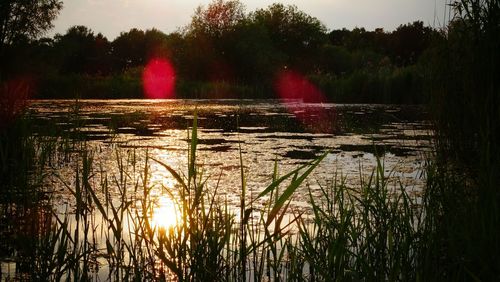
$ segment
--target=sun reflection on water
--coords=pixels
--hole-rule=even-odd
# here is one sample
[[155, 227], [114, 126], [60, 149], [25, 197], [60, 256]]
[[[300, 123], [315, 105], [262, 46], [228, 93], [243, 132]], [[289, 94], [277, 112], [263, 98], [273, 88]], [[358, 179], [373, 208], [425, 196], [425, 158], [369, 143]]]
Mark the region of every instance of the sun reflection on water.
[[152, 225], [158, 228], [158, 229], [162, 229], [166, 230], [172, 227], [175, 227], [179, 222], [179, 218], [176, 206], [174, 202], [169, 197], [165, 196], [160, 196], [157, 203], [152, 216]]

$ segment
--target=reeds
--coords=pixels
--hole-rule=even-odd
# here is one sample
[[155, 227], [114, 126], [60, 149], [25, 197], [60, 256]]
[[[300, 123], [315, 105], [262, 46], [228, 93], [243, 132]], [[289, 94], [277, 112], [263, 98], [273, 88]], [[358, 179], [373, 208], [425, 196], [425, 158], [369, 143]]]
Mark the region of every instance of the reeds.
[[500, 231], [499, 205], [500, 201], [500, 151], [498, 145], [500, 141], [500, 67], [500, 36], [500, 2], [495, 0], [463, 0], [454, 2], [455, 15], [444, 34], [444, 39], [436, 49], [429, 68], [429, 74], [432, 114], [435, 125], [437, 146], [432, 165], [428, 169], [429, 173], [425, 201], [427, 217], [425, 225], [426, 243], [422, 245], [426, 251], [422, 257], [428, 276], [423, 278], [429, 280], [481, 280], [490, 281], [500, 279], [500, 265], [496, 257], [500, 250], [500, 241], [497, 235]]
[[[318, 179], [318, 186], [307, 186], [311, 211], [294, 210], [291, 200], [296, 189], [304, 189], [305, 180], [324, 156], [281, 176], [276, 162], [269, 184], [256, 196], [247, 189], [242, 154], [240, 158], [241, 195], [239, 207], [232, 207], [220, 193], [218, 177], [207, 178], [197, 158], [197, 125], [193, 124], [187, 156], [188, 164], [185, 170], [174, 169], [162, 160], [151, 159], [148, 152], [116, 152], [116, 173], [107, 171], [93, 159], [92, 148], [85, 143], [31, 136], [30, 124], [21, 119], [0, 134], [1, 201], [0, 205], [2, 261], [16, 261], [15, 278], [29, 280], [96, 280], [263, 281], [339, 281], [380, 280], [388, 281], [499, 280], [499, 197], [498, 102], [498, 14], [500, 9], [497, 1], [461, 1], [462, 16], [452, 23], [443, 48], [437, 51], [434, 88], [431, 96], [438, 144], [435, 156], [429, 157], [426, 186], [421, 199], [411, 197], [404, 186], [388, 182], [381, 159], [369, 180], [360, 178], [359, 186], [350, 187], [332, 167], [332, 180]], [[57, 183], [72, 195], [72, 203], [66, 209], [55, 205], [46, 183], [48, 168], [58, 164], [58, 151], [64, 156], [60, 159], [73, 167], [72, 180], [60, 177]], [[158, 190], [173, 200], [179, 219], [174, 226], [162, 227], [153, 222]], [[172, 188], [152, 182], [153, 165], [162, 167], [177, 182]]]
[[[36, 261], [37, 268], [18, 268], [18, 275], [41, 280], [99, 280], [257, 281], [267, 280], [282, 281], [385, 280], [417, 280], [420, 274], [419, 257], [422, 246], [422, 211], [401, 185], [395, 190], [390, 187], [381, 160], [369, 179], [360, 179], [360, 186], [348, 188], [340, 174], [334, 173], [331, 180], [318, 180], [319, 188], [305, 185], [305, 181], [328, 153], [281, 176], [276, 162], [269, 184], [256, 196], [247, 189], [243, 155], [240, 148], [241, 182], [240, 207], [232, 207], [221, 194], [220, 177], [206, 177], [197, 157], [197, 122], [195, 117], [189, 136], [186, 171], [174, 169], [164, 161], [150, 157], [149, 152], [115, 151], [116, 172], [106, 171], [101, 164], [95, 162], [91, 147], [83, 141], [70, 162], [74, 168], [73, 179], [57, 177], [58, 181], [72, 196], [73, 204], [62, 210], [48, 204], [44, 224], [38, 223], [39, 228], [29, 235], [35, 237], [34, 244], [25, 247], [34, 251], [20, 254], [17, 261]], [[172, 226], [161, 226], [154, 222], [153, 216], [157, 207], [158, 193], [165, 195], [175, 203], [171, 216], [178, 219]], [[296, 210], [291, 202], [296, 189], [309, 189], [311, 210]], [[165, 171], [177, 183], [170, 188], [151, 180], [159, 168]]]

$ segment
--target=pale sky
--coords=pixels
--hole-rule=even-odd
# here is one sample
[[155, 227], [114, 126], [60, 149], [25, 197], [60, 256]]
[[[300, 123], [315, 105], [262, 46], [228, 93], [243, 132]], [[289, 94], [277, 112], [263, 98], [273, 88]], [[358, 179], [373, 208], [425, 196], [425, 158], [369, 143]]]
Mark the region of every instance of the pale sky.
[[[54, 23], [55, 27], [46, 36], [52, 36], [57, 33], [65, 33], [68, 28], [74, 25], [84, 25], [92, 29], [96, 33], [101, 32], [112, 41], [121, 32], [135, 27], [143, 30], [156, 28], [166, 33], [173, 32], [189, 23], [196, 7], [200, 5], [207, 5], [212, 0], [64, 0], [64, 8]], [[240, 0], [246, 6], [246, 12], [254, 11], [258, 8], [265, 8], [274, 3], [293, 4], [306, 13], [319, 19], [329, 30], [345, 28], [364, 27], [369, 31], [381, 27], [388, 31], [392, 31], [400, 25], [418, 20], [424, 21], [424, 25], [439, 27], [443, 24], [445, 4], [448, 0], [288, 0], [284, 1], [274, 0]]]

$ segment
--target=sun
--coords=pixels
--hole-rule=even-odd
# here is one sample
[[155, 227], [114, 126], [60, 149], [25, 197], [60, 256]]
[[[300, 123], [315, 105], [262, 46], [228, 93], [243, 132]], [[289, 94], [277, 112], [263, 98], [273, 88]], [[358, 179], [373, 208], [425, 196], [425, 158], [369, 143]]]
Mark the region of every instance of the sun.
[[162, 229], [166, 230], [177, 225], [179, 221], [178, 218], [178, 214], [175, 203], [167, 196], [160, 196], [158, 199], [158, 205], [154, 208], [153, 215], [151, 220], [153, 226], [157, 227], [158, 229]]

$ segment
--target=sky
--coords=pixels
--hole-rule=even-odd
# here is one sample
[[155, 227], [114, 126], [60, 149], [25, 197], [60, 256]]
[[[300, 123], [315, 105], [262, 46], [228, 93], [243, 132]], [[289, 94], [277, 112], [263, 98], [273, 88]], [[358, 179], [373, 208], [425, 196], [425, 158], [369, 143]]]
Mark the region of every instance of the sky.
[[[210, 4], [211, 0], [64, 0], [64, 7], [54, 22], [54, 28], [45, 35], [52, 36], [57, 33], [64, 34], [69, 27], [76, 25], [83, 25], [89, 27], [96, 33], [101, 33], [111, 40], [115, 38], [122, 32], [135, 28], [144, 30], [154, 28], [169, 34], [188, 24], [197, 6]], [[441, 27], [445, 14], [445, 3], [449, 0], [289, 0], [285, 1], [273, 0], [240, 0], [244, 5], [247, 12], [253, 11], [259, 8], [265, 8], [276, 2], [295, 5], [301, 10], [310, 15], [317, 18], [330, 30], [334, 29], [363, 27], [370, 31], [381, 27], [386, 31], [392, 31], [400, 25], [420, 20], [427, 26]]]

